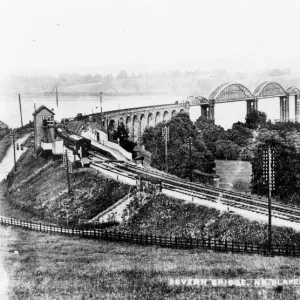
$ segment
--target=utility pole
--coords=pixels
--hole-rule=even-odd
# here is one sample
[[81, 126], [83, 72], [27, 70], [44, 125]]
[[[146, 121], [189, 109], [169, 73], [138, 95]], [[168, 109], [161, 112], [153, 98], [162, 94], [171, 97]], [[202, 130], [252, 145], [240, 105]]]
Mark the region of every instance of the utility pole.
[[272, 250], [272, 208], [271, 203], [272, 195], [272, 191], [275, 190], [275, 183], [274, 168], [275, 164], [274, 155], [274, 150], [272, 150], [270, 145], [267, 145], [266, 149], [264, 150], [263, 159], [264, 166], [263, 171], [264, 171], [263, 178], [264, 176], [264, 181], [267, 185], [268, 189], [268, 241], [270, 253], [271, 256]]
[[168, 149], [169, 133], [169, 128], [168, 126], [164, 126], [162, 129], [162, 135], [165, 142], [165, 172], [168, 173]]
[[109, 140], [109, 122], [107, 118], [107, 132], [108, 142]]
[[16, 159], [15, 144], [15, 130], [13, 130], [11, 131], [11, 135], [13, 138], [13, 142], [14, 156], [14, 167], [15, 173], [17, 171], [16, 166]]
[[190, 180], [192, 183], [192, 156], [191, 147], [192, 143], [191, 139], [192, 139], [190, 135], [189, 140], [189, 154], [190, 170]]
[[20, 113], [21, 121], [21, 127], [23, 128], [22, 112], [21, 99], [21, 98], [20, 94], [18, 94], [19, 100]]
[[68, 188], [68, 192], [70, 196], [71, 191], [70, 184], [69, 173], [69, 169], [68, 160], [67, 149], [65, 152], [66, 169], [67, 176]]
[[103, 118], [102, 103], [102, 92], [100, 92], [100, 101], [101, 115], [101, 130], [103, 130]]

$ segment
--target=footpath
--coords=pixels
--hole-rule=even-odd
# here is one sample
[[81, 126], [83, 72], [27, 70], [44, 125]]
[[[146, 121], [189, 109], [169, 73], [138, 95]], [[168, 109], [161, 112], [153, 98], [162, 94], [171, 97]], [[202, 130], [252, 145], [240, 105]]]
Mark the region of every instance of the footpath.
[[[0, 164], [0, 182], [4, 179], [5, 179], [8, 173], [13, 169], [14, 165], [14, 152], [13, 145], [11, 145], [1, 163]], [[26, 141], [30, 134], [28, 134], [23, 137], [17, 140], [16, 139], [15, 145], [17, 145], [17, 143], [20, 145]], [[24, 147], [23, 146], [23, 150], [16, 150], [16, 162], [26, 150], [28, 148]]]
[[[10, 228], [0, 226], [0, 231], [0, 300], [6, 300], [10, 298], [8, 296], [9, 278], [8, 274], [5, 269], [4, 264], [6, 256], [11, 255], [17, 255], [11, 248], [11, 241], [16, 237], [16, 233]], [[5, 179], [8, 173], [13, 169], [14, 165], [14, 152], [13, 145], [11, 145], [2, 161], [0, 163], [0, 182]], [[26, 141], [30, 134], [28, 134], [21, 138], [16, 141], [15, 145], [19, 144], [20, 145]], [[16, 150], [16, 160], [18, 160], [25, 151], [26, 149], [24, 146], [23, 150]], [[1, 201], [0, 202], [1, 207]], [[0, 212], [1, 208], [0, 206]]]

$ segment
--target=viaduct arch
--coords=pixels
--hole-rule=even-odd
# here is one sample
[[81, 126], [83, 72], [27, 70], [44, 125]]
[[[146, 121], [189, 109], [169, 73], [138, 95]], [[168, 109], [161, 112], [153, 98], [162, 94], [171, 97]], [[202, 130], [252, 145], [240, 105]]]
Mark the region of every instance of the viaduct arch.
[[180, 112], [184, 112], [189, 113], [189, 103], [176, 103], [174, 104], [170, 104], [151, 106], [119, 110], [115, 111], [105, 112], [104, 115], [103, 129], [106, 130], [108, 129], [109, 134], [112, 134], [119, 124], [123, 123], [126, 128], [129, 132], [129, 136], [130, 140], [140, 143], [141, 137], [145, 128], [152, 126], [156, 126], [159, 122], [166, 122], [170, 120], [173, 116]]

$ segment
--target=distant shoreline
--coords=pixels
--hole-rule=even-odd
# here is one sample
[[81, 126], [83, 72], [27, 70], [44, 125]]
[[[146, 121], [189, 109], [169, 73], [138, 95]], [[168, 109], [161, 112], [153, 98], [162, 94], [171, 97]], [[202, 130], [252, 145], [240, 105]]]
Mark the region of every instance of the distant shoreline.
[[[127, 92], [119, 92], [115, 93], [111, 92], [103, 92], [102, 95], [105, 96], [138, 96], [157, 95], [169, 95], [165, 92], [137, 92], [133, 93]], [[78, 95], [85, 96], [99, 96], [99, 93], [97, 92], [59, 92], [59, 95], [68, 96]], [[47, 95], [55, 95], [55, 92], [44, 92], [40, 94]], [[35, 93], [29, 93], [28, 94], [24, 94], [24, 95], [37, 94]]]

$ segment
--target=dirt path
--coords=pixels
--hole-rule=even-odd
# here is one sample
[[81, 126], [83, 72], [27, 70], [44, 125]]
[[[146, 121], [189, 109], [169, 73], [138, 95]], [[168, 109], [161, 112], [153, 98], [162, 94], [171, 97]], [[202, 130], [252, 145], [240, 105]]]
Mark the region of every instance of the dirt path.
[[[4, 179], [6, 178], [7, 173], [11, 171], [13, 169], [14, 165], [14, 155], [13, 144], [8, 150], [4, 158], [3, 159], [0, 164], [0, 182]], [[20, 145], [26, 141], [30, 134], [28, 134], [23, 137], [17, 140], [15, 144], [17, 144], [18, 143]], [[18, 160], [23, 153], [24, 153], [26, 149], [25, 146], [23, 150], [16, 150], [16, 160]]]
[[[9, 275], [7, 271], [9, 269], [5, 265], [5, 261], [9, 255], [18, 255], [18, 251], [11, 249], [11, 242], [17, 238], [17, 234], [13, 229], [6, 227], [0, 226], [0, 299], [5, 300], [9, 299], [8, 295], [9, 291]], [[6, 177], [7, 173], [11, 171], [14, 165], [13, 150], [13, 145], [8, 150], [5, 157], [3, 159], [0, 164], [0, 182]], [[22, 150], [16, 150], [16, 160], [18, 160], [22, 154], [27, 149]], [[21, 144], [28, 138], [29, 134], [18, 140], [15, 142]], [[3, 201], [0, 201], [0, 212], [3, 211], [2, 206]], [[0, 194], [0, 200], [2, 200], [2, 193]]]

